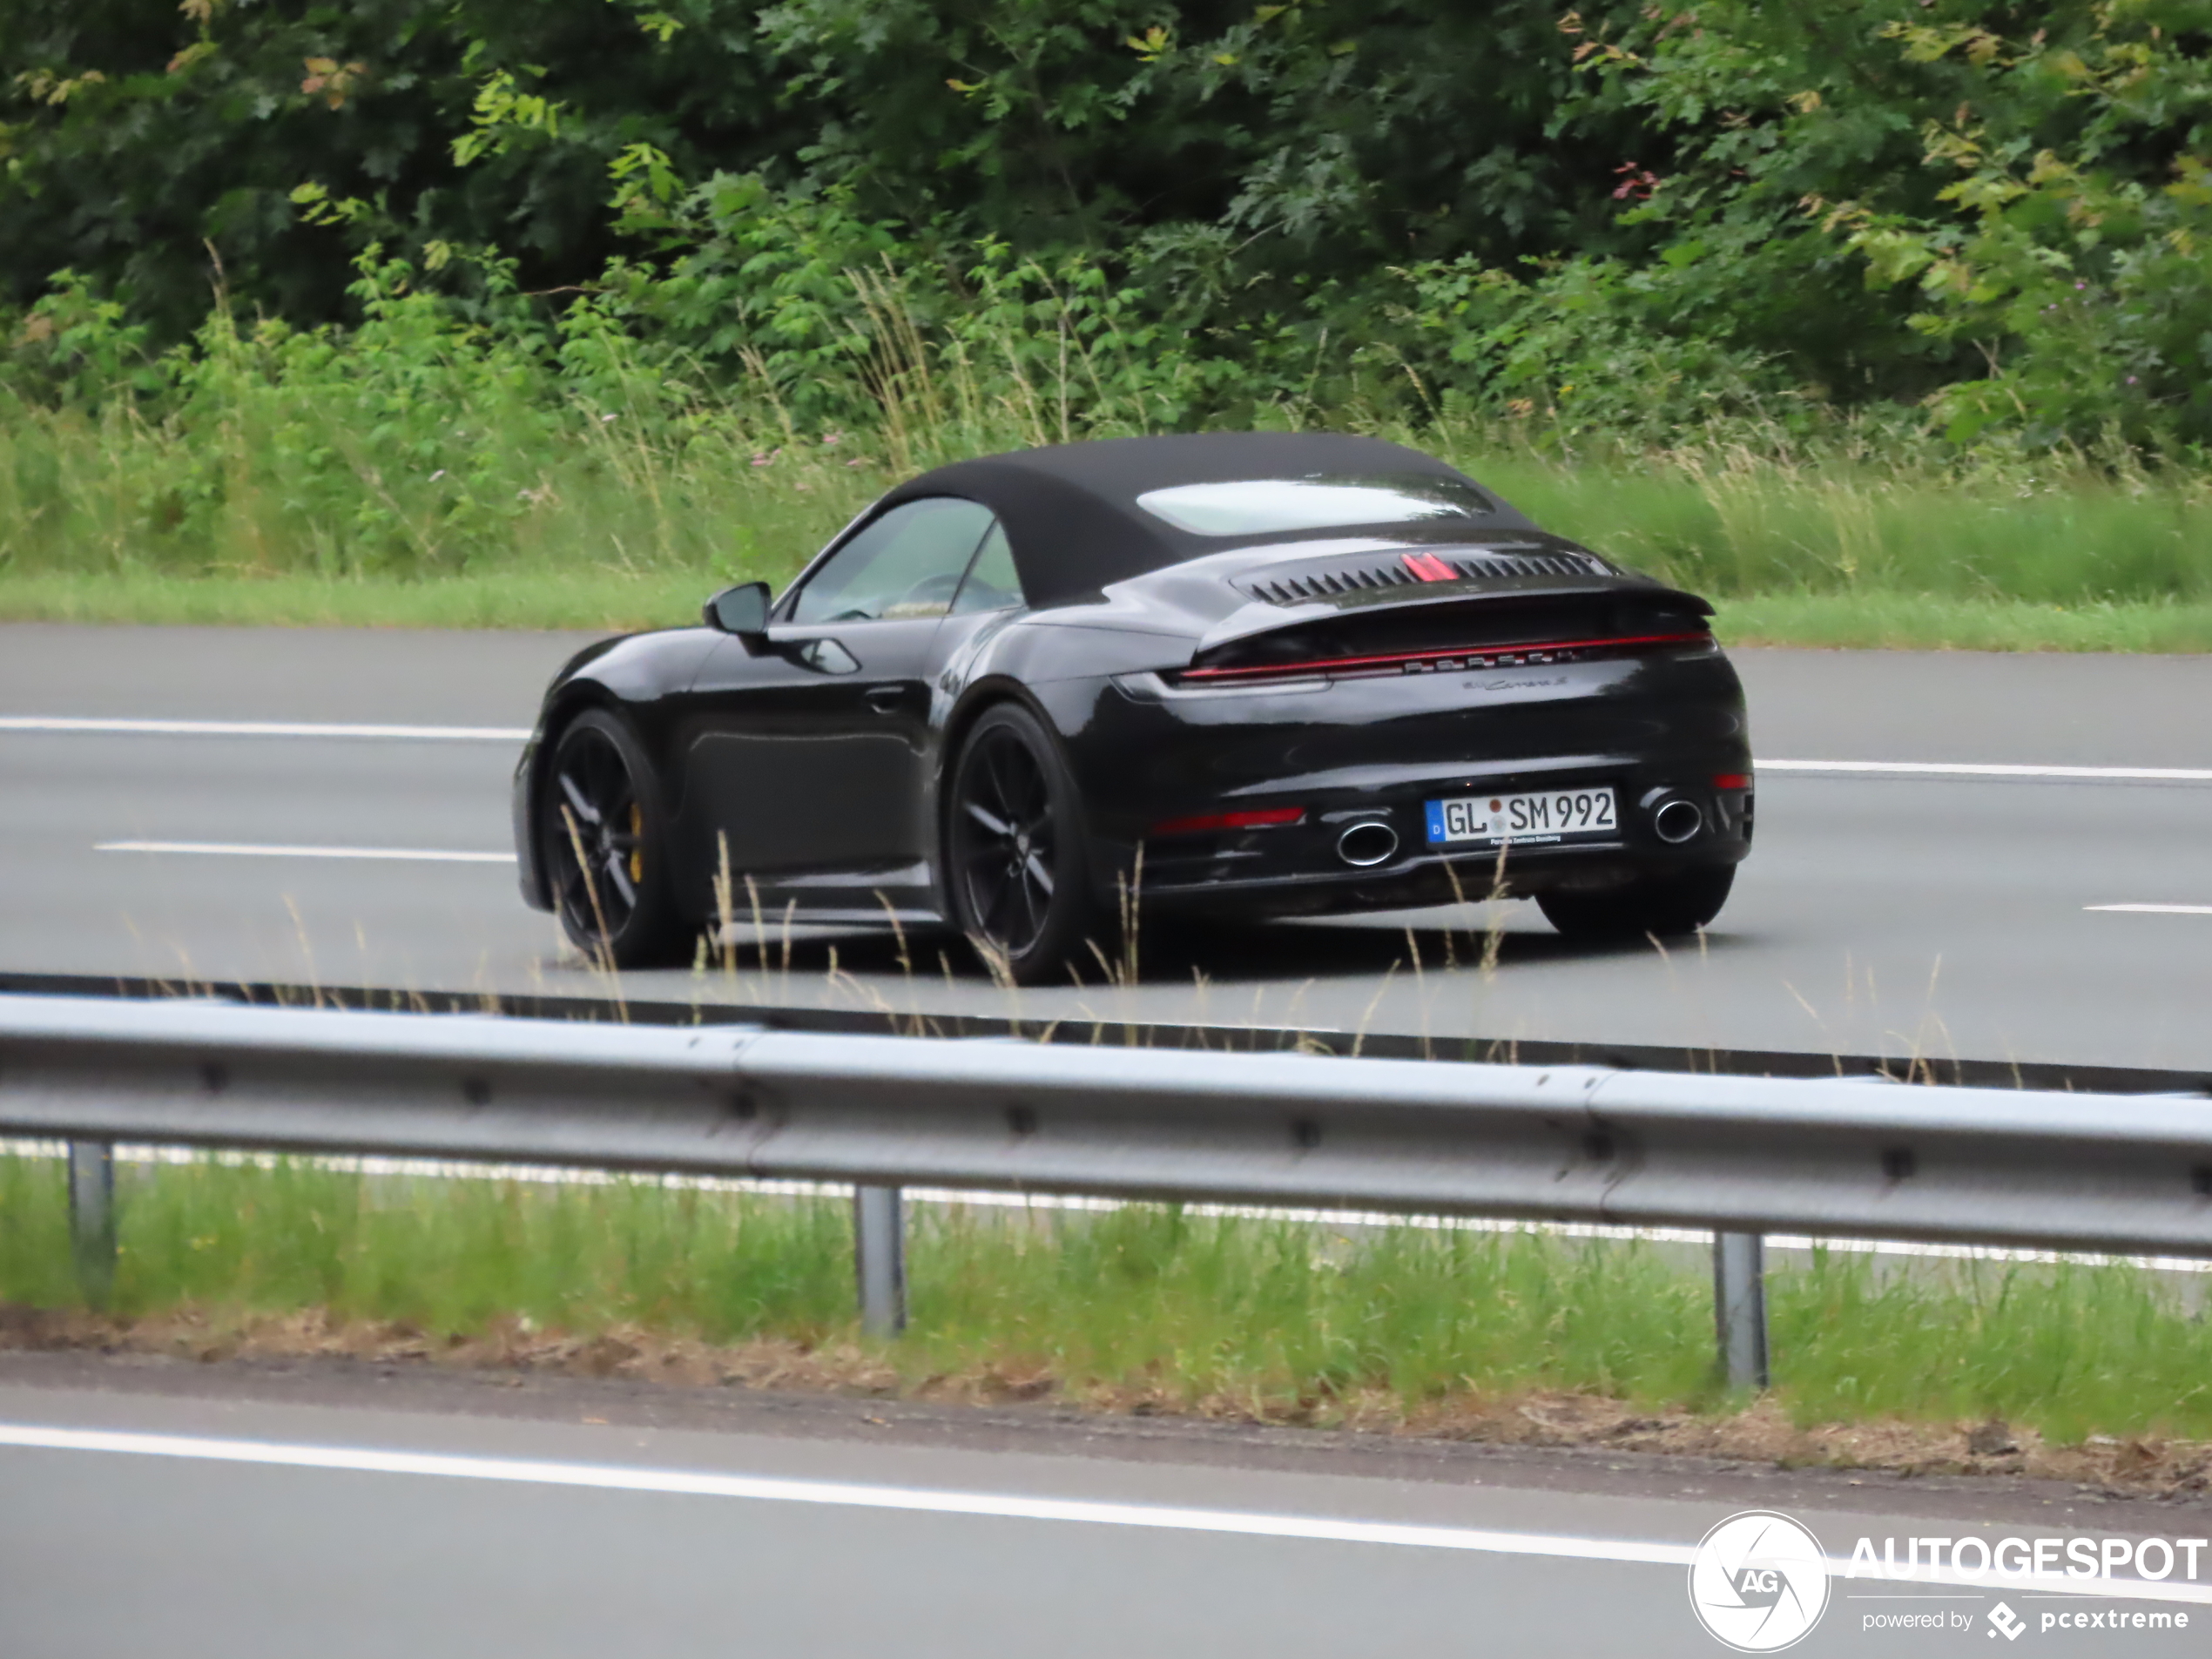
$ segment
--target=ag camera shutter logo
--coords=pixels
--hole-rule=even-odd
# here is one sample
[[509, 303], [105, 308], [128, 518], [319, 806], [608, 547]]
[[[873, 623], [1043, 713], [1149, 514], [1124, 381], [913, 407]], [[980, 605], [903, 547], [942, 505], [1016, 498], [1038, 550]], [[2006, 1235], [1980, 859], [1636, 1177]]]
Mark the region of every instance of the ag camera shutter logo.
[[1725, 1646], [1743, 1653], [1772, 1653], [1791, 1647], [1811, 1631], [1825, 1610], [1830, 1589], [1827, 1559], [1817, 1538], [1799, 1522], [1775, 1512], [1746, 1511], [1723, 1520], [1706, 1534], [1693, 1554], [1689, 1579], [1689, 1600], [1703, 1628]]

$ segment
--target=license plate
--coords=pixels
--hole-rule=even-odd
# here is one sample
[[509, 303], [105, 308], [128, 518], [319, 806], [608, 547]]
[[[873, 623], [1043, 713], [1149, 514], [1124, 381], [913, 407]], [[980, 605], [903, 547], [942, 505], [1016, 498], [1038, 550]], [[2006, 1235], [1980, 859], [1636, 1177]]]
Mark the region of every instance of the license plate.
[[1426, 804], [1428, 843], [1432, 845], [1467, 842], [1489, 845], [1569, 842], [1613, 838], [1617, 833], [1615, 792], [1610, 786], [1432, 800]]

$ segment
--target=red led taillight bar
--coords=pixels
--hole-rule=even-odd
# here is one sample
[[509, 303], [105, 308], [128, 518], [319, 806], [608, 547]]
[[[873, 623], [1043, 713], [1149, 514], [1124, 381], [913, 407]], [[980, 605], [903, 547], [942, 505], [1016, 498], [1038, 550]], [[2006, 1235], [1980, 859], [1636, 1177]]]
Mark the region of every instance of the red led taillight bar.
[[1521, 644], [1472, 650], [1460, 649], [1317, 659], [1297, 663], [1230, 667], [1193, 667], [1174, 675], [1177, 682], [1202, 684], [1339, 673], [1375, 674], [1514, 666], [1566, 660], [1608, 652], [1649, 647], [1710, 643], [1710, 631], [1694, 631]]

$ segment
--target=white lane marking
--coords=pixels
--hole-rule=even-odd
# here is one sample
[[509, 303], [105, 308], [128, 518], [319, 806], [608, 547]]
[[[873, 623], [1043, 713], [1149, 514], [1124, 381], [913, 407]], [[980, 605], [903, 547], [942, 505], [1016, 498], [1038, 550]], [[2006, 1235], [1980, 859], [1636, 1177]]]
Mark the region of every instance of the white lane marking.
[[0, 732], [93, 733], [268, 738], [333, 738], [474, 741], [523, 742], [532, 734], [525, 728], [400, 725], [187, 720], [22, 716], [0, 716]]
[[[511, 1483], [1001, 1519], [1072, 1522], [1149, 1529], [1447, 1550], [1679, 1568], [1691, 1563], [1695, 1548], [1683, 1544], [1114, 1501], [1065, 1499], [619, 1466], [348, 1447], [0, 1423], [0, 1447], [121, 1454], [338, 1472], [406, 1474]], [[1907, 1575], [1870, 1571], [1867, 1575], [2017, 1592], [2212, 1603], [2212, 1586], [2158, 1581], [2027, 1576], [1998, 1580], [1943, 1570]], [[1830, 1557], [1831, 1575], [1849, 1578], [1851, 1561]]]
[[618, 1466], [0, 1424], [0, 1447], [128, 1454], [309, 1469], [442, 1477], [526, 1484], [1022, 1520], [1069, 1521], [1170, 1530], [1452, 1549], [1619, 1562], [1686, 1566], [1693, 1554], [1689, 1546], [1299, 1515], [1188, 1508], [1139, 1503], [1062, 1499]]
[[95, 844], [94, 850], [100, 852], [246, 857], [263, 857], [485, 864], [512, 864], [516, 860], [514, 853], [480, 851], [212, 843], [144, 840], [125, 840]]
[[2125, 767], [1971, 763], [1940, 763], [1827, 760], [1758, 760], [1754, 763], [1755, 771], [1844, 774], [2066, 779], [2115, 782], [2141, 781], [2212, 782], [2212, 769]]
[[2092, 912], [2114, 912], [2147, 914], [2212, 915], [2212, 906], [2148, 903], [2121, 903], [2085, 906], [2083, 910]]

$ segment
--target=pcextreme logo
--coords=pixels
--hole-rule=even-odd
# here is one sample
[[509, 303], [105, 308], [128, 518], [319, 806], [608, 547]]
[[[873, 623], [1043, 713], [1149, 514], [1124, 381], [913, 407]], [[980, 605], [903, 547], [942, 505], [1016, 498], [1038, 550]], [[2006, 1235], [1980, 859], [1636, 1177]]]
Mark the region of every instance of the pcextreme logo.
[[1819, 1542], [1803, 1524], [1777, 1513], [1755, 1510], [1734, 1514], [1710, 1529], [1694, 1551], [1689, 1575], [1689, 1599], [1696, 1617], [1709, 1633], [1729, 1648], [1745, 1653], [1772, 1653], [1791, 1647], [1813, 1629], [1826, 1608], [1830, 1587], [1828, 1564]]

